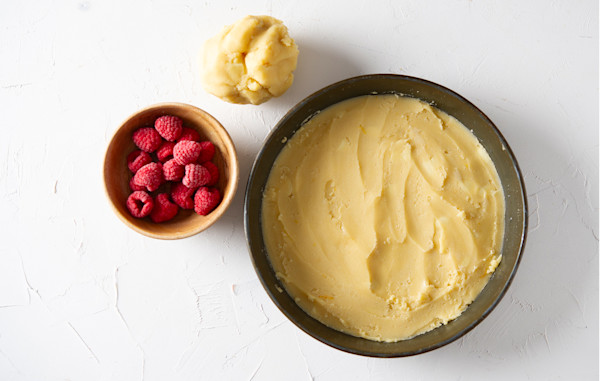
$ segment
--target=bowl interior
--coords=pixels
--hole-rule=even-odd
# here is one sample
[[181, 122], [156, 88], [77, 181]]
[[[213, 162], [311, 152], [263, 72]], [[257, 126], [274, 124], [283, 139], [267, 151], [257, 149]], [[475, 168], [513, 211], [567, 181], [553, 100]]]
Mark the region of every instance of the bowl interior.
[[[459, 338], [480, 322], [494, 308], [506, 291], [516, 271], [525, 242], [527, 217], [525, 192], [521, 174], [514, 156], [505, 140], [490, 120], [477, 108], [461, 96], [437, 84], [413, 77], [381, 74], [351, 78], [331, 85], [308, 97], [293, 108], [277, 125], [267, 139], [254, 164], [246, 190], [245, 209], [245, 227], [248, 244], [256, 271], [270, 297], [286, 316], [300, 328], [315, 338], [329, 345], [348, 352], [375, 357], [395, 357], [412, 355], [432, 350]], [[485, 288], [469, 307], [456, 319], [433, 330], [410, 339], [393, 343], [377, 342], [352, 336], [327, 327], [304, 312], [284, 290], [270, 265], [262, 235], [261, 218], [261, 208], [262, 196], [272, 165], [288, 139], [316, 112], [348, 98], [375, 93], [379, 94], [392, 93], [418, 98], [429, 103], [455, 117], [471, 130], [488, 152], [497, 169], [505, 195], [505, 232], [502, 251], [502, 260]]]
[[[121, 125], [114, 135], [107, 149], [104, 165], [104, 176], [106, 192], [117, 215], [125, 224], [140, 233], [153, 238], [166, 239], [175, 239], [184, 238], [198, 233], [209, 227], [224, 213], [234, 196], [239, 176], [236, 151], [229, 135], [220, 123], [210, 115], [202, 110], [192, 106], [178, 103], [169, 103], [151, 106], [132, 115]], [[129, 181], [132, 175], [128, 168], [126, 159], [128, 154], [137, 148], [132, 141], [132, 135], [134, 131], [141, 127], [153, 126], [156, 119], [164, 115], [172, 115], [180, 117], [183, 121], [184, 127], [192, 128], [199, 132], [202, 140], [209, 140], [215, 145], [216, 151], [213, 161], [219, 170], [220, 176], [217, 186], [223, 197], [220, 205], [207, 216], [198, 215], [192, 210], [180, 210], [175, 218], [169, 221], [161, 223], [154, 223], [148, 218], [138, 219], [130, 215], [126, 207], [126, 201], [131, 191], [129, 187]]]

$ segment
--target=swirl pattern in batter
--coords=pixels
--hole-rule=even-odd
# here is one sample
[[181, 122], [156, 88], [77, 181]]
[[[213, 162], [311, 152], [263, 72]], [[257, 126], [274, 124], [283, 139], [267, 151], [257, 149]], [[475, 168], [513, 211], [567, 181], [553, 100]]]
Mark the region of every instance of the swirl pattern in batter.
[[483, 289], [499, 262], [504, 222], [504, 196], [497, 172], [488, 154], [471, 132], [456, 119], [419, 100], [395, 95], [370, 95], [347, 100], [325, 109], [302, 126], [287, 143], [274, 163], [263, 195], [262, 212], [263, 234], [272, 266], [288, 292], [303, 310], [326, 325], [349, 334], [379, 341], [399, 341], [426, 332], [459, 316]]

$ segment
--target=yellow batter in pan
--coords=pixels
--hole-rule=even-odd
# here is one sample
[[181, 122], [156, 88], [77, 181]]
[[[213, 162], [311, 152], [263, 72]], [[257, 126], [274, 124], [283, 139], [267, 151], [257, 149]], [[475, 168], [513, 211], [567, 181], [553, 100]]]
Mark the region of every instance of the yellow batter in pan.
[[498, 175], [488, 154], [469, 130], [454, 118], [419, 100], [395, 95], [370, 95], [351, 99], [329, 107], [308, 121], [286, 144], [273, 166], [263, 195], [262, 214], [263, 233], [272, 265], [287, 291], [306, 312], [326, 325], [349, 334], [379, 341], [399, 341], [426, 332], [459, 316], [481, 291], [499, 263], [504, 223], [504, 198]]

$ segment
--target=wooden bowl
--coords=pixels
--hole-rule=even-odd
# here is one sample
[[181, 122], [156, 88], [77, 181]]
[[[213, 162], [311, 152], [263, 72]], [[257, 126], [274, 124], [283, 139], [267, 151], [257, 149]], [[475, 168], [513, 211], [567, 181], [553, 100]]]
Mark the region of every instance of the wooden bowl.
[[[213, 116], [198, 108], [190, 105], [179, 103], [162, 103], [147, 107], [131, 115], [117, 130], [108, 146], [104, 163], [104, 178], [106, 193], [116, 214], [127, 226], [140, 233], [149, 237], [160, 239], [180, 239], [194, 235], [210, 227], [215, 221], [221, 217], [230, 204], [235, 194], [239, 176], [239, 169], [237, 155], [233, 142], [224, 127]], [[126, 201], [130, 193], [129, 182], [132, 176], [127, 166], [127, 155], [137, 148], [134, 144], [132, 138], [133, 132], [141, 127], [153, 126], [156, 119], [164, 115], [173, 115], [182, 119], [184, 127], [192, 128], [199, 132], [202, 140], [209, 140], [214, 144], [216, 151], [213, 161], [219, 170], [220, 176], [218, 183], [214, 186], [219, 189], [223, 201], [207, 216], [198, 215], [192, 210], [186, 210], [180, 209], [176, 217], [169, 221], [161, 223], [154, 223], [148, 217], [140, 219], [131, 216], [126, 206]]]

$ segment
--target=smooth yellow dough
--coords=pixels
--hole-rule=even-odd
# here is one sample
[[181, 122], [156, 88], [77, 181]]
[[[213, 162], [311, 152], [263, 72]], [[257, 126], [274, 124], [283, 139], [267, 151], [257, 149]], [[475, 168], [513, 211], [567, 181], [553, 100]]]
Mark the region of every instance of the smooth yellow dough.
[[269, 16], [246, 16], [232, 25], [227, 26], [217, 35], [206, 41], [202, 55], [202, 72], [203, 84], [206, 91], [226, 101], [233, 103], [258, 105], [274, 97], [282, 95], [291, 85], [294, 78], [293, 73], [296, 68], [299, 50], [293, 39], [289, 35], [288, 30], [284, 24], [279, 20]]
[[426, 332], [459, 316], [481, 291], [500, 262], [504, 220], [504, 196], [498, 175], [488, 154], [470, 131], [454, 118], [417, 99], [392, 95], [371, 95], [351, 99], [331, 106], [312, 118], [289, 139], [273, 165], [263, 196], [262, 211], [263, 233], [270, 259], [277, 276], [302, 309], [328, 326], [353, 335], [379, 341], [399, 341]]

